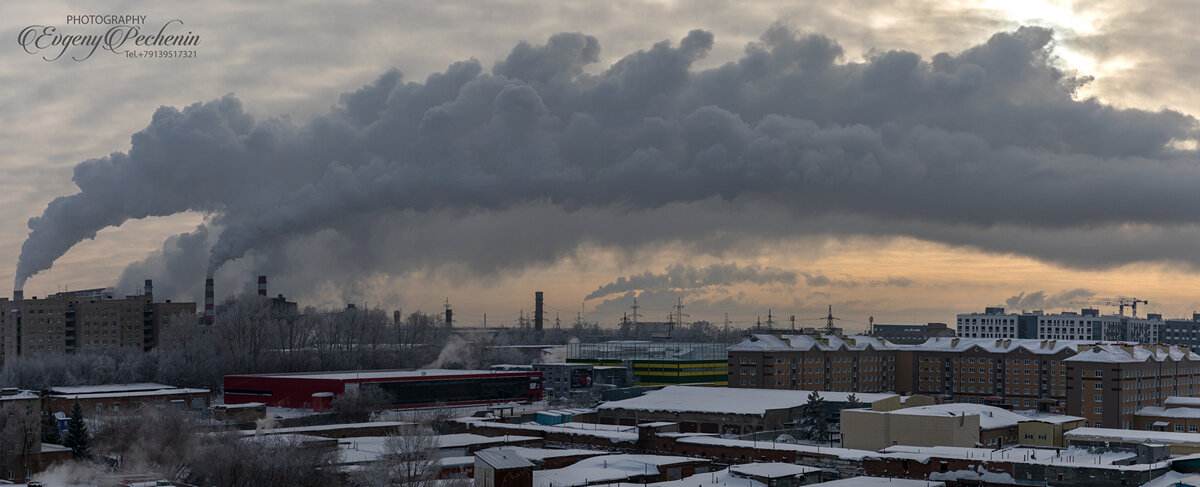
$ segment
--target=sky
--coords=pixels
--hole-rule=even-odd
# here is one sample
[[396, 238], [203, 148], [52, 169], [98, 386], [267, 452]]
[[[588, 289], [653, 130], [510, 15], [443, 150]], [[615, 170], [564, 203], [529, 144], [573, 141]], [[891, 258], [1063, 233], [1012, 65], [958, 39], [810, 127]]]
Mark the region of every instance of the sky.
[[[1150, 301], [1138, 309], [1178, 318], [1200, 310], [1200, 230], [1199, 79], [1200, 9], [1193, 2], [919, 1], [673, 1], [553, 2], [468, 0], [460, 2], [286, 2], [267, 6], [233, 2], [5, 2], [0, 11], [8, 46], [0, 49], [0, 197], [5, 209], [0, 215], [0, 279], [23, 286], [26, 296], [105, 286], [133, 294], [148, 277], [162, 299], [200, 301], [204, 276], [214, 272], [219, 296], [250, 291], [258, 274], [269, 275], [271, 291], [319, 308], [361, 305], [438, 313], [448, 300], [461, 324], [510, 325], [532, 312], [534, 291], [545, 291], [549, 321], [616, 324], [638, 298], [641, 321], [663, 321], [681, 299], [688, 319], [744, 326], [769, 319], [812, 327], [830, 306], [848, 329], [879, 323], [953, 322], [955, 314], [996, 306], [1057, 311], [1130, 296]], [[67, 24], [71, 15], [141, 15], [140, 31], [194, 35], [198, 44], [161, 48], [195, 53], [187, 58], [157, 59], [86, 48], [21, 45], [29, 26], [53, 26], [59, 34], [97, 35], [114, 25]]]

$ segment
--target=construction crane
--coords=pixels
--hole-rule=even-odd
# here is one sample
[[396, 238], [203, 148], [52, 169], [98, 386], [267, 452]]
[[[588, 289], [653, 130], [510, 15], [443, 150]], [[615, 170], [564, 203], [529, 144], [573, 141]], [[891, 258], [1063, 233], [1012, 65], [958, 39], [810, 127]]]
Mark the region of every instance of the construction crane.
[[1132, 317], [1137, 318], [1137, 308], [1139, 303], [1144, 304], [1148, 304], [1149, 300], [1144, 300], [1137, 298], [1131, 298], [1122, 297], [1118, 298], [1095, 298], [1094, 300], [1073, 302], [1070, 304], [1085, 305], [1094, 305], [1115, 306], [1119, 308], [1119, 315], [1124, 316], [1124, 311], [1126, 307], [1131, 308]]

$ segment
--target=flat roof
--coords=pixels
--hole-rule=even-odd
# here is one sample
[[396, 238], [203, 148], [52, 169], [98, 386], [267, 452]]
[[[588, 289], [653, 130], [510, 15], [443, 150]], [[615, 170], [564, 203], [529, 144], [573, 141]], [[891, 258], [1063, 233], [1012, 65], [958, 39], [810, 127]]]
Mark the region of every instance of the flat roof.
[[[650, 411], [715, 413], [754, 415], [763, 415], [769, 410], [789, 409], [802, 406], [808, 402], [808, 395], [813, 391], [758, 389], [748, 389], [717, 387], [667, 386], [661, 389], [647, 392], [642, 396], [629, 399], [608, 402], [601, 405], [596, 409], [605, 410], [620, 409]], [[819, 395], [828, 402], [845, 402], [852, 393], [865, 405], [869, 405], [873, 402], [897, 396], [890, 393], [857, 393], [818, 391]]]
[[798, 465], [787, 463], [748, 463], [750, 464], [733, 465], [728, 468], [734, 473], [749, 476], [767, 478], [783, 478], [806, 474], [821, 471], [821, 468]]
[[67, 386], [53, 387], [49, 389], [52, 394], [88, 394], [114, 392], [128, 392], [169, 389], [173, 389], [173, 386], [155, 383], [130, 383], [126, 384], [107, 384], [99, 385]]
[[1200, 433], [1165, 432], [1086, 427], [1073, 429], [1064, 433], [1064, 438], [1082, 440], [1100, 439], [1105, 440], [1119, 440], [1129, 442], [1154, 443], [1168, 443], [1200, 445]]
[[810, 484], [810, 487], [877, 487], [881, 485], [885, 485], [891, 487], [945, 487], [945, 483], [940, 481], [874, 477], [862, 476], [825, 482]]
[[377, 370], [340, 371], [261, 374], [229, 375], [224, 377], [292, 378], [297, 379], [336, 380], [343, 381], [347, 380], [398, 379], [420, 378], [425, 377], [432, 378], [456, 376], [473, 376], [498, 375], [503, 376], [528, 375], [534, 372], [526, 371], [472, 370], [430, 369], [407, 370], [403, 369], [385, 369]]

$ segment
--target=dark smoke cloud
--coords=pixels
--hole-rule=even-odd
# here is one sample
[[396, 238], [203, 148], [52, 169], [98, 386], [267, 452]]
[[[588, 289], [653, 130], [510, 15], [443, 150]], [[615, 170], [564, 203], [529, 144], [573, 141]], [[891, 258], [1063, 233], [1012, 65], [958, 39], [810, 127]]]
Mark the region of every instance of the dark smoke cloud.
[[[1193, 231], [1200, 199], [1196, 153], [1170, 149], [1171, 141], [1197, 138], [1196, 120], [1176, 112], [1118, 109], [1093, 100], [1075, 100], [1073, 91], [1087, 79], [1056, 69], [1048, 29], [1028, 28], [1001, 34], [958, 54], [943, 53], [926, 60], [904, 51], [876, 51], [863, 63], [841, 63], [842, 48], [831, 39], [774, 26], [736, 61], [707, 71], [691, 69], [714, 45], [711, 34], [695, 30], [676, 44], [665, 41], [623, 58], [596, 75], [582, 69], [598, 59], [598, 40], [582, 34], [557, 34], [542, 46], [520, 44], [487, 74], [477, 60], [458, 62], [420, 82], [406, 82], [397, 70], [342, 98], [330, 112], [301, 126], [279, 119], [254, 120], [233, 95], [182, 109], [160, 108], [147, 128], [133, 136], [131, 151], [85, 161], [74, 170], [79, 193], [53, 200], [40, 217], [31, 218], [14, 285], [45, 269], [72, 246], [126, 220], [194, 211], [208, 214], [211, 227], [223, 229], [211, 250], [207, 273], [248, 254], [280, 252], [329, 231], [349, 260], [402, 259], [408, 269], [459, 261], [481, 246], [495, 259], [477, 274], [571, 253], [579, 243], [593, 239], [635, 247], [697, 235], [716, 249], [763, 235], [855, 232], [918, 237], [984, 248], [999, 246], [982, 236], [1007, 230], [1011, 247], [993, 249], [1044, 257], [1042, 250], [1022, 239], [1026, 234], [1086, 233], [1136, 222], [1157, 231]], [[489, 241], [435, 248], [413, 229], [519, 213], [540, 205], [566, 216], [591, 215], [617, 223], [571, 238], [550, 240], [542, 257], [528, 257], [514, 245]], [[708, 218], [691, 215], [696, 227], [622, 237], [620, 217], [696, 207], [778, 209], [783, 222], [831, 221], [829, 227], [771, 228], [755, 223], [758, 216], [731, 212], [734, 227], [752, 227], [761, 234], [732, 234]], [[424, 248], [424, 255], [390, 254], [350, 238], [374, 235], [381, 220], [404, 221], [398, 248]], [[1130, 246], [1102, 257], [1107, 264], [1174, 258], [1200, 264], [1193, 250], [1160, 257]]]
[[771, 268], [763, 268], [759, 266], [739, 266], [736, 262], [726, 264], [715, 264], [700, 268], [676, 264], [667, 267], [664, 273], [655, 274], [648, 271], [640, 275], [618, 277], [615, 281], [600, 286], [583, 299], [588, 300], [633, 290], [639, 291], [658, 290], [684, 290], [726, 286], [744, 283], [763, 285], [776, 284], [794, 285], [798, 277], [795, 272]]

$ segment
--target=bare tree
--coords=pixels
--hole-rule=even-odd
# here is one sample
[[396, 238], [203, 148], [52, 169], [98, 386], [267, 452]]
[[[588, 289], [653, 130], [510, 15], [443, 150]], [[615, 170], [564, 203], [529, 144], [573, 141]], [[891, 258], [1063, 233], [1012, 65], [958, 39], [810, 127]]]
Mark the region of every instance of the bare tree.
[[423, 426], [409, 426], [401, 429], [396, 435], [388, 437], [384, 443], [384, 449], [378, 460], [367, 466], [351, 478], [354, 485], [367, 486], [431, 487], [435, 484], [438, 472], [437, 460], [438, 440], [430, 428]]

